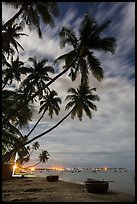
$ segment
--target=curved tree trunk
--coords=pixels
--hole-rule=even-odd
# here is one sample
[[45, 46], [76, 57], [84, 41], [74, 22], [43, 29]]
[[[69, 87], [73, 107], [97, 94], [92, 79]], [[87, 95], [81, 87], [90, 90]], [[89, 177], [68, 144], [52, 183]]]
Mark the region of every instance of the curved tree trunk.
[[29, 136], [36, 127], [40, 121], [43, 117], [46, 111], [43, 112], [43, 113], [36, 123], [27, 135], [27, 138]]
[[2, 91], [8, 83], [7, 84], [8, 80], [7, 80], [4, 84], [2, 88]]
[[[25, 145], [26, 145], [43, 136], [54, 129], [58, 126], [72, 113], [73, 109], [63, 118], [55, 125], [46, 131], [29, 140], [29, 141], [24, 144]], [[10, 160], [10, 159], [13, 155], [14, 152], [15, 154], [17, 150], [14, 150], [14, 149], [10, 151], [5, 154], [2, 158], [2, 162], [6, 162]]]
[[37, 97], [37, 95], [39, 92], [40, 91], [49, 86], [57, 79], [60, 77], [69, 70], [70, 67], [67, 68], [62, 71], [62, 72], [57, 75], [52, 79], [50, 79], [52, 80], [48, 82], [45, 87], [40, 89], [35, 93], [31, 96], [27, 102], [31, 101], [36, 95]]
[[40, 134], [29, 140], [29, 141], [24, 144], [25, 145], [26, 145], [41, 137], [43, 136], [54, 129], [62, 123], [72, 112], [74, 110], [72, 109], [68, 114], [55, 125], [46, 131]]
[[24, 167], [24, 169], [34, 167], [38, 165], [38, 164], [42, 162], [40, 160], [39, 162], [35, 164], [30, 166]]
[[10, 26], [13, 22], [14, 21], [16, 20], [23, 11], [25, 7], [23, 5], [18, 12], [9, 20], [2, 26], [2, 30], [3, 30], [8, 26]]

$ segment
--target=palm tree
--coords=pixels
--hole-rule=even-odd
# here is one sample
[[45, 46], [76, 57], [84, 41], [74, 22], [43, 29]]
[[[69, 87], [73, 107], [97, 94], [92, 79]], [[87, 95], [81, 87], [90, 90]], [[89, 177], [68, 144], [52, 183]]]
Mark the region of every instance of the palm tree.
[[35, 150], [39, 149], [39, 145], [40, 146], [38, 142], [35, 142], [34, 144], [33, 142], [32, 149]]
[[79, 73], [81, 74], [81, 83], [87, 83], [88, 81], [88, 77], [89, 71], [91, 71], [95, 78], [100, 81], [103, 77], [103, 71], [102, 66], [99, 60], [95, 57], [94, 52], [94, 50], [114, 53], [116, 45], [115, 40], [113, 37], [101, 37], [101, 33], [109, 26], [110, 22], [111, 21], [108, 21], [104, 23], [100, 26], [92, 19], [85, 15], [85, 17], [82, 25], [79, 31], [79, 37], [76, 37], [76, 35], [71, 29], [67, 27], [63, 27], [60, 33], [60, 39], [61, 47], [65, 47], [66, 43], [72, 46], [73, 48], [74, 49], [69, 52], [70, 53], [64, 54], [56, 59], [55, 62], [59, 61], [60, 60], [65, 60], [65, 65], [64, 67], [67, 72], [69, 66], [70, 70], [69, 75], [71, 77], [72, 81], [74, 81]]
[[[2, 93], [2, 117], [3, 127], [9, 123], [10, 120], [12, 123], [12, 124], [21, 128], [26, 126], [28, 123], [28, 122], [32, 120], [32, 116], [33, 114], [32, 109], [32, 105], [28, 104], [25, 100], [25, 97], [23, 102], [22, 100], [22, 107], [21, 109], [17, 109], [18, 106], [21, 101], [19, 99], [18, 102], [13, 104], [14, 99], [22, 97], [22, 93], [18, 92], [18, 90], [13, 91], [9, 90], [3, 90]], [[9, 115], [12, 111], [13, 112], [12, 117], [7, 121], [5, 121], [5, 117]], [[10, 105], [12, 102], [12, 106]]]
[[[73, 118], [76, 116], [78, 117], [80, 121], [82, 120], [83, 112], [84, 110], [85, 112], [89, 118], [92, 118], [91, 109], [95, 111], [97, 111], [97, 109], [96, 105], [91, 102], [94, 101], [98, 101], [100, 100], [98, 96], [97, 95], [93, 95], [92, 91], [96, 91], [96, 88], [92, 88], [91, 90], [87, 84], [82, 84], [75, 90], [74, 88], [70, 88], [68, 91], [68, 92], [73, 94], [68, 95], [65, 100], [72, 100], [66, 105], [66, 109], [72, 108], [68, 114], [64, 117], [56, 124], [52, 127], [44, 132], [38, 135], [24, 143], [24, 145], [28, 145], [30, 143], [46, 134], [54, 129], [60, 125], [67, 117], [71, 115], [71, 118]], [[3, 161], [5, 157], [5, 161], [6, 161], [10, 158], [9, 153], [7, 153], [3, 159]], [[11, 154], [12, 152], [14, 150], [11, 150]]]
[[[108, 21], [104, 23], [100, 26], [92, 19], [91, 19], [87, 16], [85, 16], [84, 20], [79, 33], [79, 37], [76, 37], [76, 34], [68, 28], [67, 27], [63, 27], [61, 32], [60, 33], [61, 41], [61, 45], [63, 48], [66, 44], [70, 44], [72, 45], [74, 49], [68, 53], [61, 56], [56, 59], [55, 62], [62, 60], [65, 60], [65, 65], [63, 71], [61, 72], [53, 78], [43, 87], [37, 91], [29, 97], [27, 102], [28, 102], [34, 99], [39, 93], [41, 91], [52, 84], [54, 82], [65, 73], [69, 70], [70, 70], [69, 76], [70, 76], [72, 80], [75, 80], [79, 72], [80, 74], [81, 72], [81, 83], [88, 83], [88, 74], [90, 70], [96, 78], [96, 79], [101, 80], [103, 77], [103, 70], [100, 61], [94, 56], [93, 51], [94, 50], [109, 52], [114, 53], [116, 46], [116, 40], [112, 37], [101, 37], [102, 32], [107, 28], [110, 23], [110, 21]], [[8, 116], [7, 120], [12, 116]]]
[[24, 138], [19, 129], [27, 125], [29, 120], [33, 119], [32, 118], [32, 111], [30, 106], [26, 103], [22, 104], [22, 108], [19, 110], [18, 110], [15, 108], [19, 105], [16, 103], [11, 106], [10, 105], [13, 101], [14, 99], [19, 97], [19, 93], [15, 91], [7, 90], [3, 90], [2, 93], [2, 121], [4, 121], [5, 117], [11, 113], [12, 112], [14, 112], [14, 114], [11, 118], [11, 119], [5, 122], [3, 122], [2, 129], [2, 145], [3, 149], [6, 149], [6, 153], [5, 151], [2, 160], [4, 162], [11, 158], [10, 157], [14, 156], [18, 149], [24, 149], [26, 150], [24, 143], [27, 142], [21, 139]]
[[58, 95], [56, 91], [54, 90], [52, 90], [51, 92], [44, 97], [42, 98], [45, 100], [40, 101], [40, 105], [41, 105], [39, 112], [39, 113], [43, 111], [44, 109], [44, 111], [48, 111], [49, 113], [50, 118], [52, 118], [55, 111], [56, 116], [57, 115], [58, 115], [60, 110], [59, 103], [61, 104], [61, 99], [59, 97], [55, 97]]
[[[103, 70], [100, 61], [94, 56], [93, 51], [94, 50], [101, 51], [110, 52], [113, 54], [115, 51], [116, 46], [116, 42], [115, 38], [111, 37], [101, 37], [102, 32], [108, 27], [111, 22], [109, 21], [106, 22], [99, 26], [93, 19], [91, 19], [86, 15], [79, 31], [79, 37], [76, 37], [76, 34], [67, 27], [63, 27], [62, 30], [59, 35], [60, 35], [61, 44], [61, 48], [65, 46], [67, 44], [72, 45], [74, 49], [68, 53], [65, 54], [59, 57], [55, 60], [55, 63], [61, 60], [65, 60], [65, 63], [64, 70], [57, 75], [49, 81], [46, 85], [47, 88], [49, 86], [70, 69], [70, 71], [69, 75], [73, 81], [74, 80], [75, 80], [78, 73], [80, 72], [82, 77], [81, 78], [81, 82], [83, 83], [87, 83], [88, 81], [88, 76], [89, 70], [90, 70], [97, 80], [101, 80], [103, 77]], [[38, 93], [38, 91], [31, 96], [29, 100], [32, 100]]]
[[[29, 122], [32, 118], [32, 108], [29, 104], [24, 101], [22, 105], [22, 107], [19, 111], [16, 107], [19, 105], [16, 102], [14, 105], [13, 102], [14, 99], [19, 97], [19, 94], [16, 92], [7, 90], [3, 90], [2, 105], [2, 123], [3, 121], [2, 130], [2, 149], [4, 150], [3, 152], [2, 159], [2, 163], [6, 162], [10, 160], [10, 158], [15, 156], [16, 152], [21, 153], [20, 155], [24, 158], [24, 154], [26, 156], [27, 154], [26, 161], [27, 161], [29, 157], [28, 150], [25, 146], [25, 142], [28, 140], [23, 141], [25, 140], [22, 141], [22, 137], [24, 138], [19, 130], [21, 128], [28, 125], [28, 120]], [[10, 120], [5, 121], [5, 117], [11, 113], [11, 112], [15, 112], [14, 113], [10, 119]], [[11, 106], [8, 105], [12, 103], [13, 105]], [[20, 101], [17, 102], [20, 103]]]
[[40, 101], [40, 105], [41, 105], [39, 112], [40, 114], [43, 110], [43, 113], [34, 126], [31, 130], [27, 135], [28, 137], [36, 127], [43, 117], [45, 114], [47, 110], [49, 113], [49, 117], [52, 118], [55, 111], [56, 116], [57, 115], [58, 115], [60, 110], [59, 103], [61, 103], [61, 99], [59, 97], [55, 97], [58, 95], [56, 91], [52, 90], [53, 91], [49, 91], [51, 92], [45, 96], [43, 96], [43, 100]]
[[[14, 91], [4, 89], [3, 91], [2, 89], [2, 124], [4, 125], [11, 121], [15, 124], [20, 126], [20, 128], [21, 128], [27, 125], [29, 121], [31, 121], [33, 113], [33, 106], [31, 103], [27, 102], [29, 97], [27, 93], [25, 93], [25, 91], [20, 88], [19, 89], [15, 89]], [[18, 108], [20, 105], [20, 109]]]
[[4, 149], [4, 151], [2, 157], [2, 163], [6, 162], [4, 161], [10, 161], [8, 160], [15, 156], [16, 152], [21, 152], [19, 153], [23, 156], [24, 155], [29, 155], [29, 153], [27, 147], [26, 148], [24, 144], [26, 141], [26, 137], [21, 134], [21, 133], [16, 127], [9, 123], [10, 124], [8, 124], [2, 128], [2, 149]]
[[25, 74], [27, 73], [27, 69], [24, 65], [23, 67], [24, 63], [25, 62], [20, 61], [19, 56], [14, 60], [13, 59], [13, 55], [11, 58], [11, 64], [9, 64], [9, 68], [7, 68], [3, 70], [2, 71], [3, 77], [4, 75], [3, 79], [4, 77], [3, 82], [4, 84], [2, 88], [3, 90], [6, 85], [7, 85], [7, 84], [9, 80], [11, 85], [12, 82], [14, 78], [17, 82], [20, 81], [21, 81], [21, 74]]
[[[17, 162], [20, 166], [21, 165], [29, 161], [30, 159], [31, 154], [35, 151], [39, 149], [39, 145], [40, 146], [38, 142], [36, 142], [32, 144], [32, 147], [28, 146], [26, 147], [28, 151], [28, 152], [26, 155], [25, 152], [21, 151], [23, 150], [18, 151], [19, 159], [18, 157]], [[28, 136], [25, 136], [26, 139], [28, 139]], [[25, 141], [24, 142], [25, 144]]]
[[57, 2], [3, 2], [17, 9], [19, 9], [17, 13], [9, 20], [2, 26], [2, 30], [6, 28], [8, 26], [12, 24], [15, 20], [19, 19], [20, 16], [21, 20], [22, 25], [23, 25], [27, 24], [31, 31], [35, 27], [37, 31], [40, 38], [42, 38], [42, 34], [40, 24], [40, 19], [42, 19], [43, 23], [48, 24], [52, 26], [54, 25], [54, 17], [57, 17], [59, 13], [58, 7], [57, 6]]
[[86, 84], [81, 84], [78, 89], [71, 88], [67, 91], [70, 93], [70, 92], [73, 94], [68, 95], [65, 100], [72, 100], [66, 105], [66, 109], [72, 108], [68, 114], [64, 117], [56, 124], [52, 127], [44, 132], [36, 136], [25, 143], [25, 145], [26, 145], [39, 138], [51, 131], [61, 124], [70, 114], [72, 119], [76, 116], [78, 117], [80, 121], [82, 120], [83, 112], [84, 111], [90, 119], [91, 117], [92, 119], [91, 109], [95, 111], [97, 111], [97, 109], [96, 105], [93, 104], [92, 101], [98, 101], [100, 100], [98, 96], [97, 95], [93, 95], [92, 91], [96, 91], [96, 88], [89, 89], [91, 88]]
[[54, 73], [54, 68], [51, 66], [45, 64], [49, 61], [45, 58], [41, 59], [42, 60], [37, 60], [36, 57], [32, 58], [30, 56], [29, 61], [33, 63], [33, 66], [28, 67], [28, 71], [27, 69], [28, 75], [24, 81], [23, 80], [22, 86], [24, 87], [25, 93], [27, 92], [30, 96], [32, 93], [33, 92], [38, 91], [38, 94], [40, 98], [42, 97], [43, 93], [43, 91], [46, 85], [45, 82], [46, 82], [52, 79], [50, 77], [48, 73]]
[[82, 121], [83, 111], [86, 113], [89, 118], [92, 118], [91, 109], [95, 111], [97, 111], [97, 109], [96, 105], [93, 104], [92, 101], [98, 101], [100, 100], [98, 96], [99, 95], [94, 95], [91, 93], [97, 89], [95, 88], [90, 89], [88, 85], [86, 84], [81, 84], [78, 89], [70, 88], [68, 91], [68, 93], [72, 93], [66, 97], [66, 100], [72, 100], [66, 105], [66, 109], [71, 109], [69, 108], [73, 107], [71, 114], [71, 118], [73, 119], [76, 115], [78, 117], [80, 121]]
[[19, 32], [23, 30], [22, 26], [17, 24], [12, 24], [14, 25], [11, 25], [7, 27], [3, 30], [2, 31], [2, 51], [3, 57], [6, 53], [7, 54], [9, 59], [9, 56], [14, 54], [16, 49], [17, 53], [18, 51], [18, 47], [19, 47], [23, 50], [24, 50], [20, 43], [17, 40], [15, 40], [20, 38], [20, 36], [29, 36], [26, 34], [21, 32]]
[[[32, 144], [32, 147], [28, 146], [27, 147], [27, 148], [29, 152], [29, 158], [30, 156], [34, 151], [39, 149], [39, 145], [40, 146], [38, 142], [36, 142]], [[26, 134], [25, 136], [26, 140], [23, 141], [24, 144], [28, 139], [28, 136]], [[31, 151], [31, 152], [30, 153], [30, 151]]]
[[45, 163], [47, 161], [48, 161], [50, 154], [49, 155], [48, 151], [44, 150], [43, 149], [39, 156], [39, 158], [38, 156], [39, 162], [34, 165], [28, 166], [24, 168], [29, 168], [34, 167], [42, 162]]

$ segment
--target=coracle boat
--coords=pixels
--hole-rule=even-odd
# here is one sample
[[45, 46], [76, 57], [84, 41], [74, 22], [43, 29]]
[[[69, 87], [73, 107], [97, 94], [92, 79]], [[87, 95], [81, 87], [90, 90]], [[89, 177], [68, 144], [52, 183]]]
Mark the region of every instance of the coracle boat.
[[106, 193], [108, 191], [109, 187], [109, 183], [107, 181], [103, 181], [91, 179], [87, 179], [85, 182], [85, 186], [88, 192], [91, 193]]
[[57, 175], [48, 175], [47, 177], [46, 175], [46, 180], [49, 182], [55, 182], [59, 180], [59, 176]]

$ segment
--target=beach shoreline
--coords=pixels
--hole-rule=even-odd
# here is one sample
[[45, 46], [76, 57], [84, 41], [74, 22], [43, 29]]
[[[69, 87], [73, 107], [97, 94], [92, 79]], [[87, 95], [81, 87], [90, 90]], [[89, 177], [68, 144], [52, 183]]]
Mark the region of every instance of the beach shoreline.
[[61, 180], [60, 179], [56, 182], [49, 182], [43, 177], [28, 177], [20, 178], [14, 177], [11, 179], [2, 181], [2, 201], [7, 202], [135, 202], [135, 198], [134, 196], [127, 193], [116, 192], [109, 189], [107, 193], [103, 194], [100, 194], [88, 193], [85, 187], [85, 185]]

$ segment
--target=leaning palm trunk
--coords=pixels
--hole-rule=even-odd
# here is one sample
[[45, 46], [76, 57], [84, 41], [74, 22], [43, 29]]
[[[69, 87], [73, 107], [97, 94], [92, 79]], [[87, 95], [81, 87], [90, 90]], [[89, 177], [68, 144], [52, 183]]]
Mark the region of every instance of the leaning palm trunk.
[[5, 30], [6, 27], [11, 25], [19, 16], [24, 10], [25, 8], [25, 6], [22, 6], [18, 12], [9, 20], [2, 26], [2, 30]]
[[72, 113], [73, 109], [63, 118], [55, 125], [46, 131], [38, 135], [31, 139], [27, 142], [23, 145], [26, 145], [41, 137], [43, 136], [54, 129], [62, 123], [68, 116]]
[[7, 84], [8, 80], [4, 83], [4, 84], [2, 88], [2, 91], [4, 89]]
[[[29, 98], [27, 102], [31, 101], [33, 98], [37, 96], [39, 92], [51, 85], [51, 84], [65, 73], [68, 71], [71, 66], [71, 65], [65, 69], [60, 73], [57, 75], [52, 79], [50, 79], [52, 80], [48, 82], [45, 87], [42, 87], [35, 93]], [[73, 63], [74, 63], [74, 62], [73, 61]]]
[[34, 167], [41, 163], [41, 161], [39, 161], [39, 162], [33, 165], [29, 166], [23, 167], [25, 169], [29, 168]]
[[43, 113], [36, 123], [27, 135], [27, 137], [30, 135], [39, 123], [43, 117], [46, 111], [43, 112]]
[[[54, 129], [58, 126], [72, 113], [73, 109], [63, 118], [55, 125], [46, 131], [29, 140], [29, 141], [24, 144], [25, 145], [26, 145], [43, 136]], [[11, 150], [12, 151], [8, 152], [3, 156], [2, 161], [3, 162], [8, 162], [13, 155], [13, 152], [15, 154], [17, 150], [18, 149], [14, 150], [15, 149]]]

